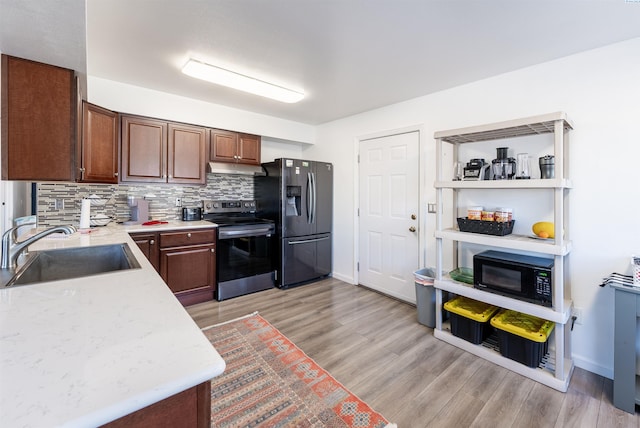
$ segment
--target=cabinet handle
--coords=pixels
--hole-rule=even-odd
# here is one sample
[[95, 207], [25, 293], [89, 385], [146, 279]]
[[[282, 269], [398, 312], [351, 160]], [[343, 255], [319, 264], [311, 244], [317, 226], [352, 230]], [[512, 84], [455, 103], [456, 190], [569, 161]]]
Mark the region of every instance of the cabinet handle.
[[416, 230], [417, 229], [413, 226], [412, 225], [409, 229], [410, 232], [415, 232]]
[[82, 173], [83, 173], [87, 170], [86, 169], [82, 167], [80, 168], [79, 168]]
[[154, 240], [150, 240], [149, 243], [150, 245], [154, 245], [155, 243], [155, 241]]
[[187, 233], [187, 237], [190, 238], [191, 237], [191, 233]]
[[170, 180], [172, 177], [171, 173], [168, 177]]
[[210, 251], [213, 253], [215, 253], [215, 249], [213, 247]]
[[116, 171], [114, 174], [115, 177], [118, 177], [119, 175], [118, 171], [117, 173]]

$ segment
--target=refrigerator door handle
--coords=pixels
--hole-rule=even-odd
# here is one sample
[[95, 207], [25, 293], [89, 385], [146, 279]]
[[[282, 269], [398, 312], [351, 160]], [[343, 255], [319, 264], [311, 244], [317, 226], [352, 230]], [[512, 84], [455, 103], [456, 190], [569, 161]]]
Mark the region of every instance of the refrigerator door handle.
[[317, 200], [316, 193], [316, 180], [315, 173], [309, 173], [311, 174], [312, 186], [312, 206], [311, 219], [311, 223], [315, 223], [316, 217], [316, 204]]
[[307, 181], [306, 185], [307, 189], [306, 196], [307, 220], [307, 223], [310, 224], [312, 223], [312, 212], [313, 208], [312, 203], [313, 205], [312, 198], [312, 181], [311, 174], [309, 171], [307, 174]]
[[331, 238], [329, 236], [325, 236], [325, 237], [313, 239], [304, 240], [296, 241], [289, 241], [288, 244], [289, 245], [303, 244], [307, 243], [311, 243], [326, 240]]

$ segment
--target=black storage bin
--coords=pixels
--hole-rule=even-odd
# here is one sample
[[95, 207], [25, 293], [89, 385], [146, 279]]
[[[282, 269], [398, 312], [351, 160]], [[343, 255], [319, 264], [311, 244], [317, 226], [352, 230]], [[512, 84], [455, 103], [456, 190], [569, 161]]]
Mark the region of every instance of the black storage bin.
[[534, 316], [510, 310], [502, 310], [490, 320], [491, 325], [497, 329], [498, 333], [498, 341], [501, 355], [526, 365], [533, 368], [539, 366], [544, 356], [548, 351], [548, 338], [555, 325], [553, 322], [538, 318]]
[[489, 321], [493, 315], [499, 308], [491, 305], [461, 296], [459, 296], [454, 299], [449, 301], [444, 304], [444, 309], [450, 312], [451, 333], [455, 336], [459, 337], [474, 344], [479, 344], [491, 335], [493, 329], [489, 323]]
[[548, 340], [542, 343], [532, 341], [516, 335], [498, 329], [498, 342], [501, 355], [531, 367], [537, 367], [548, 350]]

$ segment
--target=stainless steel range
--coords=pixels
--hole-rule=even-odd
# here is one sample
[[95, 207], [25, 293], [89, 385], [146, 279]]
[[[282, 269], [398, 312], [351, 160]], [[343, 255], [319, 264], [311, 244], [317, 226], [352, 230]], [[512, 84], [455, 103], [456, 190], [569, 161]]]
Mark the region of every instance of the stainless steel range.
[[251, 200], [203, 200], [203, 219], [218, 224], [217, 235], [216, 264], [217, 276], [216, 299], [220, 301], [231, 298], [271, 288], [275, 286], [275, 271], [274, 254], [276, 246], [274, 222], [256, 217], [255, 212], [256, 202]]

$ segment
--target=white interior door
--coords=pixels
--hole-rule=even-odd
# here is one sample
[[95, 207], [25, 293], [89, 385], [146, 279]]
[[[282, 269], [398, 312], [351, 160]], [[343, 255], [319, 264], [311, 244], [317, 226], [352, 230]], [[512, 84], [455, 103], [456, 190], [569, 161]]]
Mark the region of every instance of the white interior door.
[[419, 268], [419, 162], [419, 133], [416, 131], [360, 141], [359, 150], [360, 155], [359, 174], [359, 283], [365, 286], [406, 301], [415, 302], [414, 271]]

